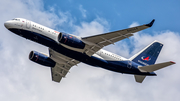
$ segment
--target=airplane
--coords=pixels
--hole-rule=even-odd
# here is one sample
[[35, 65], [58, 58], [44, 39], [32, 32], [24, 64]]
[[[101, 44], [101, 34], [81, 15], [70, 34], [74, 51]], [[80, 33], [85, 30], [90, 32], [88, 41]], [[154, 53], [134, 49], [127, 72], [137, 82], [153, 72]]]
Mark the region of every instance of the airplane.
[[163, 43], [156, 41], [153, 42], [138, 53], [128, 59], [113, 53], [107, 51], [102, 49], [104, 47], [119, 41], [130, 37], [134, 35], [134, 33], [143, 30], [152, 26], [155, 20], [153, 19], [150, 23], [134, 27], [116, 31], [112, 32], [105, 33], [97, 35], [85, 37], [80, 37], [70, 34], [60, 32], [23, 18], [16, 18], [5, 22], [4, 25], [8, 30], [20, 36], [48, 47], [49, 51], [49, 55], [48, 55], [34, 51], [31, 51], [29, 55], [29, 59], [34, 62], [44, 66], [50, 67], [51, 71], [52, 81], [59, 82], [64, 78], [69, 71], [71, 67], [75, 66], [81, 62], [96, 67], [100, 67], [114, 72], [121, 73], [130, 74], [134, 75], [135, 81], [139, 83], [142, 83], [146, 76], [156, 76], [155, 71], [168, 66], [175, 64], [176, 63], [172, 61], [161, 63], [155, 64], [159, 54], [163, 46]]

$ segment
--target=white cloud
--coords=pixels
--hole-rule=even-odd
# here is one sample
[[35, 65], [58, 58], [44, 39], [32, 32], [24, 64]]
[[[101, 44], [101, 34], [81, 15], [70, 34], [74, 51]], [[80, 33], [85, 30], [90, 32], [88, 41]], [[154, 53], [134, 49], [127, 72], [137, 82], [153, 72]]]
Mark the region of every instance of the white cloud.
[[163, 62], [172, 60], [178, 63], [174, 65], [156, 72], [159, 75], [156, 77], [147, 77], [143, 83], [141, 84], [135, 82], [133, 76], [129, 75], [124, 75], [99, 68], [93, 67], [82, 63], [77, 66], [72, 67], [66, 78], [62, 79], [61, 83], [56, 83], [51, 81], [50, 69], [39, 65], [28, 60], [28, 55], [31, 50], [36, 50], [48, 54], [47, 48], [35, 43], [22, 38], [8, 31], [3, 25], [4, 22], [10, 19], [17, 17], [22, 17], [31, 20], [49, 27], [54, 28], [58, 25], [63, 25], [71, 23], [72, 28], [76, 29], [73, 33], [77, 35], [83, 36], [87, 36], [107, 32], [109, 28], [107, 21], [103, 19], [98, 17], [90, 22], [82, 22], [80, 26], [74, 25], [70, 13], [66, 12], [59, 12], [59, 16], [52, 12], [46, 11], [43, 8], [43, 2], [40, 0], [30, 0], [28, 1], [16, 0], [13, 4], [11, 0], [5, 0], [0, 3], [0, 8], [1, 18], [0, 22], [1, 24], [0, 28], [1, 32], [0, 43], [0, 62], [1, 66], [0, 73], [0, 100], [12, 101], [13, 100], [22, 101], [26, 100], [27, 101], [47, 101], [51, 100], [58, 101], [60, 100], [65, 101], [77, 100], [80, 101], [84, 100], [89, 101], [122, 101], [126, 100], [145, 101], [143, 100], [150, 101], [152, 100], [157, 101], [161, 100], [166, 101], [172, 100], [177, 101], [180, 99], [179, 84], [180, 86], [179, 77], [179, 60], [180, 52], [179, 54], [180, 46], [180, 34], [175, 32], [169, 31], [157, 32], [152, 35], [143, 32], [137, 33], [132, 37], [129, 40], [130, 43], [136, 47], [132, 53], [133, 54], [129, 54], [129, 47], [127, 42], [123, 41], [114, 46], [108, 50], [115, 52], [123, 56], [130, 56], [134, 54], [146, 46], [150, 43], [155, 40], [161, 41], [165, 45], [161, 53], [157, 62]]
[[134, 22], [128, 27], [134, 27], [139, 26], [139, 23], [138, 22]]
[[108, 30], [108, 28], [104, 26], [108, 26], [107, 21], [103, 19], [99, 18], [98, 18], [94, 20], [88, 23], [89, 22], [83, 22], [82, 21], [81, 26], [76, 26], [75, 24], [74, 28], [75, 30], [74, 34], [78, 35], [82, 37], [95, 35], [104, 33], [104, 32]]
[[86, 18], [86, 14], [87, 12], [83, 7], [81, 4], [79, 7], [80, 12], [81, 12], [83, 17]]

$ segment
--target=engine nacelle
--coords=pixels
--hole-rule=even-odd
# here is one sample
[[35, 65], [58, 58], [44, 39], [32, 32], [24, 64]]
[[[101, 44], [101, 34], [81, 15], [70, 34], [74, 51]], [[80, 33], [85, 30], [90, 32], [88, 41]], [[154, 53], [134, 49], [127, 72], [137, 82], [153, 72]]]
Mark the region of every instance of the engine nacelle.
[[74, 48], [84, 49], [85, 45], [85, 43], [81, 41], [81, 40], [76, 37], [69, 34], [63, 33], [61, 32], [58, 37], [58, 41], [61, 43]]
[[31, 51], [29, 55], [29, 59], [34, 62], [35, 62], [44, 66], [53, 67], [55, 66], [56, 62], [55, 63], [52, 59], [45, 55], [37, 52], [35, 51]]

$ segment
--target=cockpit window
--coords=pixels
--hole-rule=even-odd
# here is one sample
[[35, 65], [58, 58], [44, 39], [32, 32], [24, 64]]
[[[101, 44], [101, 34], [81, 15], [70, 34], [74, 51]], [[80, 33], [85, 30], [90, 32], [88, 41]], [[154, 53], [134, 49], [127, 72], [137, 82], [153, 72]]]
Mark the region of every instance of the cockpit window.
[[11, 19], [13, 20], [20, 21], [20, 19]]

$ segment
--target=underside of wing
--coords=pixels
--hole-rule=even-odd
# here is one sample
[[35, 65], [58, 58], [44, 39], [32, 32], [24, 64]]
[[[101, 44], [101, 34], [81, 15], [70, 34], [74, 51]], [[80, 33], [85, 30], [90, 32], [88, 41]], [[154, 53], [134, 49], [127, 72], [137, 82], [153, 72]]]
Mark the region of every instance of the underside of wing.
[[59, 74], [55, 72], [57, 71], [53, 68], [51, 68], [51, 72], [52, 80], [56, 82], [60, 82], [62, 78], [63, 77]]
[[133, 36], [133, 33], [143, 30], [152, 26], [155, 20], [153, 20], [148, 24], [147, 24], [135, 27], [130, 28], [117, 31], [107, 33], [93, 36], [87, 37], [82, 38], [82, 39], [88, 46], [86, 48], [85, 53], [90, 56], [92, 55], [100, 49], [104, 47], [105, 46], [112, 44], [114, 44], [114, 43], [129, 37]]
[[50, 48], [49, 49], [50, 58], [56, 62], [56, 63], [55, 67], [52, 67], [51, 70], [52, 80], [56, 82], [60, 82], [60, 81], [62, 78], [63, 77], [67, 76], [66, 75], [69, 71], [71, 67], [78, 64], [79, 62], [80, 64], [80, 62], [74, 59], [68, 57], [57, 52]]

